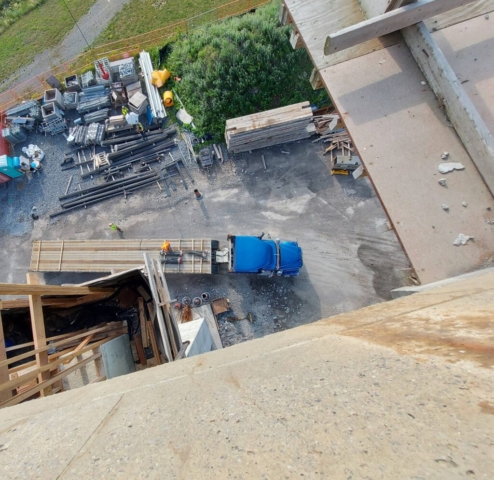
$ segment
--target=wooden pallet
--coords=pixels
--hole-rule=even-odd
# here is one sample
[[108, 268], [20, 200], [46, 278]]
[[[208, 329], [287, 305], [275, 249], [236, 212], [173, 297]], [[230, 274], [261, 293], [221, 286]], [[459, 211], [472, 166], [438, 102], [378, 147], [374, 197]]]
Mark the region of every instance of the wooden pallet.
[[[149, 253], [151, 259], [161, 260], [160, 252], [164, 239], [151, 240], [147, 239], [127, 240], [57, 240], [53, 241], [39, 240], [33, 241], [30, 267], [30, 271], [51, 272], [104, 272], [121, 271], [144, 266], [143, 253]], [[167, 239], [174, 251], [181, 250], [185, 252], [192, 250], [206, 252], [206, 259], [188, 254], [183, 255], [181, 264], [163, 264], [164, 273], [211, 274], [211, 239]]]

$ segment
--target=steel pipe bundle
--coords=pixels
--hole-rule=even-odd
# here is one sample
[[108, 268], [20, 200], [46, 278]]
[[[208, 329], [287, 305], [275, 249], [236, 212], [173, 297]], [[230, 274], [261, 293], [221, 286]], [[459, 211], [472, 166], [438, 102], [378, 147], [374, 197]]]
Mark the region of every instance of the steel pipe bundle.
[[33, 100], [31, 101], [27, 101], [10, 108], [6, 111], [6, 115], [9, 116], [22, 116], [27, 115], [30, 113], [30, 109], [33, 107], [38, 106], [39, 108], [39, 104], [37, 101]]
[[130, 176], [123, 179], [106, 183], [99, 186], [77, 191], [70, 194], [59, 197], [63, 210], [50, 215], [50, 218], [52, 218], [72, 210], [90, 205], [109, 198], [133, 191], [159, 181], [160, 177], [154, 170], [149, 172], [141, 173]]
[[20, 143], [26, 140], [27, 136], [23, 129], [20, 125], [16, 124], [12, 124], [9, 128], [4, 128], [2, 131], [2, 137], [4, 138], [12, 144]]
[[110, 95], [104, 95], [92, 98], [88, 98], [84, 96], [79, 97], [79, 104], [77, 108], [78, 113], [85, 113], [90, 112], [96, 110], [100, 110], [107, 107], [111, 107]]
[[100, 124], [95, 123], [91, 123], [87, 129], [85, 140], [85, 145], [91, 144], [98, 145], [102, 142], [105, 133], [104, 126]]
[[84, 121], [86, 124], [99, 122], [104, 120], [108, 117], [110, 113], [110, 109], [101, 109], [103, 110], [98, 110], [88, 114], [84, 115]]
[[[114, 161], [126, 156], [127, 155], [133, 155], [144, 150], [148, 147], [151, 148], [168, 140], [169, 134], [160, 134], [162, 135], [157, 135], [138, 141], [132, 142], [135, 143], [129, 146], [124, 146], [118, 150], [111, 153], [108, 156], [109, 159]], [[168, 146], [174, 144], [174, 141], [171, 142]]]

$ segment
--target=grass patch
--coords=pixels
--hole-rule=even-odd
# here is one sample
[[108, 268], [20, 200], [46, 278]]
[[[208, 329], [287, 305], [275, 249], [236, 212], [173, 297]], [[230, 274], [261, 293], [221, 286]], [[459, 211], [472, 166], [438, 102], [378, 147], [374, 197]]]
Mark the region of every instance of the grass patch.
[[4, 32], [7, 28], [29, 12], [45, 1], [46, 0], [3, 0], [0, 9], [0, 34]]
[[[62, 1], [58, 0], [47, 0], [42, 4], [32, 10], [9, 27], [0, 36], [0, 81], [4, 80], [21, 67], [30, 63], [36, 55], [48, 48], [55, 47], [74, 26], [74, 22]], [[75, 18], [78, 19], [84, 15], [95, 2], [95, 0], [65, 0]], [[51, 65], [46, 65], [45, 71], [49, 69]]]
[[309, 81], [312, 64], [305, 49], [293, 50], [289, 42], [290, 27], [279, 26], [278, 17], [280, 0], [273, 0], [270, 4], [260, 8], [253, 14], [248, 14], [208, 25], [188, 33], [172, 45], [172, 51], [165, 64], [174, 76], [181, 76], [181, 81], [175, 83], [170, 79], [166, 89], [174, 88], [184, 103], [189, 113], [194, 116], [194, 122], [200, 135], [211, 134], [218, 140], [222, 139], [227, 119], [280, 107], [304, 101], [308, 101], [319, 106], [328, 105], [330, 101], [325, 90], [314, 91]]
[[[233, 0], [131, 0], [111, 21], [108, 26], [95, 41], [93, 45], [99, 45], [131, 37], [164, 27], [164, 26], [179, 22], [192, 17], [197, 17], [197, 22], [202, 21], [198, 15], [220, 6], [230, 3]], [[208, 20], [215, 20], [215, 18], [208, 18]]]

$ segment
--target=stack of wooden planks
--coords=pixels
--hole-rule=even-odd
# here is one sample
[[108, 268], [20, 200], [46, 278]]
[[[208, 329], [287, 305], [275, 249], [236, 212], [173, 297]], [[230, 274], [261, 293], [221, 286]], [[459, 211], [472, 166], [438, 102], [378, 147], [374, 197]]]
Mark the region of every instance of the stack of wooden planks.
[[227, 120], [226, 125], [225, 136], [228, 149], [234, 154], [308, 138], [316, 131], [312, 122], [313, 118], [310, 102], [303, 102], [298, 104]]
[[[48, 272], [52, 271], [65, 272], [103, 272], [122, 271], [143, 266], [143, 252], [149, 253], [152, 259], [160, 260], [160, 252], [164, 239], [146, 240], [130, 240], [120, 239], [118, 240], [57, 240], [53, 241], [37, 240], [33, 241], [30, 270], [34, 272]], [[167, 239], [173, 251], [183, 250], [182, 263], [178, 264], [163, 264], [164, 273], [190, 273], [207, 274], [211, 273], [211, 239], [181, 239], [171, 240]], [[187, 251], [198, 251], [204, 253], [204, 257], [188, 254]]]

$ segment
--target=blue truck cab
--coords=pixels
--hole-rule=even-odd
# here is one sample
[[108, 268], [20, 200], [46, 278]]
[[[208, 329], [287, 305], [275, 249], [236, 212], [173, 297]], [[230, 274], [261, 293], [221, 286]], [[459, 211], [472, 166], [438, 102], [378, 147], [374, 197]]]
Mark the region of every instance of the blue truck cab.
[[300, 269], [303, 265], [303, 259], [302, 250], [296, 241], [287, 241], [263, 239], [263, 233], [260, 237], [252, 236], [238, 236], [228, 235], [229, 251], [229, 272], [234, 273], [246, 273], [270, 276], [274, 275], [287, 277], [298, 276]]

